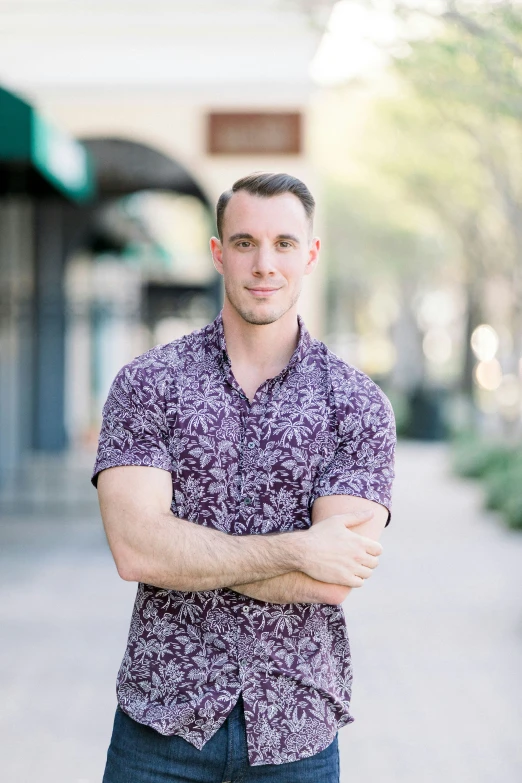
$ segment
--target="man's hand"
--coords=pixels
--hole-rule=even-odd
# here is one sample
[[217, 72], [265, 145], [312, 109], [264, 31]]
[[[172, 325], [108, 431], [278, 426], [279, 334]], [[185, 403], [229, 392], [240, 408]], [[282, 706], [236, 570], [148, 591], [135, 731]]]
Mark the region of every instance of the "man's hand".
[[[247, 596], [272, 603], [323, 603], [338, 605], [344, 601], [353, 587], [344, 585], [319, 581], [300, 571], [252, 583], [236, 585], [232, 589]], [[366, 536], [378, 535], [382, 524], [382, 515], [387, 510], [372, 501], [351, 496], [331, 496], [317, 499], [313, 509], [313, 525], [320, 526], [327, 520], [342, 517], [345, 526], [356, 529], [355, 552], [354, 557], [357, 558], [357, 538], [363, 550]], [[367, 578], [373, 571], [378, 562], [377, 556], [371, 556], [374, 560], [365, 560], [371, 564], [359, 573]], [[365, 580], [361, 579], [352, 586], [359, 587]], [[354, 575], [353, 583], [359, 578]]]
[[349, 528], [369, 520], [375, 513], [369, 509], [350, 513], [334, 515], [312, 526], [307, 532], [304, 548], [301, 570], [314, 579], [323, 582], [351, 587], [360, 587], [378, 564], [378, 557], [384, 550], [379, 542], [356, 533]]
[[[344, 602], [351, 591], [352, 587], [319, 581], [300, 571], [248, 584], [235, 585], [233, 589], [252, 598], [273, 603], [323, 603], [338, 605]], [[312, 524], [316, 525], [335, 516], [344, 515], [346, 525], [362, 537], [378, 540], [385, 526], [388, 513], [388, 509], [380, 503], [352, 495], [334, 495], [318, 497], [312, 506]], [[356, 512], [369, 511], [374, 515]]]

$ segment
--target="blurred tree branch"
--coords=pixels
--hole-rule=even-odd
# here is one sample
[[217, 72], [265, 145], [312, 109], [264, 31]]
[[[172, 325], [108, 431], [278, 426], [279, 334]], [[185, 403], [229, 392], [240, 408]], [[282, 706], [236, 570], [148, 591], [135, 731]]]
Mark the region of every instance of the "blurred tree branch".
[[[468, 316], [462, 387], [471, 393], [473, 360], [469, 342], [470, 334], [482, 318], [484, 286], [490, 277], [500, 274], [507, 278], [515, 294], [510, 326], [514, 344], [513, 361], [522, 354], [522, 7], [509, 1], [490, 6], [465, 4], [450, 0], [437, 7], [415, 7], [403, 2], [396, 3], [395, 12], [404, 24], [406, 46], [391, 57], [397, 83], [394, 96], [380, 99], [377, 114], [376, 149], [369, 152], [368, 164], [388, 180], [395, 181], [403, 209], [418, 214], [423, 208], [438, 220], [442, 231], [455, 238], [460, 246], [460, 269], [468, 300]], [[382, 242], [380, 252], [400, 278], [400, 266], [390, 253], [391, 243]], [[420, 28], [408, 23], [417, 16], [432, 19], [434, 24]], [[398, 228], [397, 215], [381, 217], [392, 233]], [[366, 221], [368, 245], [380, 230]], [[402, 248], [412, 261], [417, 255], [410, 249]], [[372, 196], [378, 204], [381, 195], [375, 190]]]

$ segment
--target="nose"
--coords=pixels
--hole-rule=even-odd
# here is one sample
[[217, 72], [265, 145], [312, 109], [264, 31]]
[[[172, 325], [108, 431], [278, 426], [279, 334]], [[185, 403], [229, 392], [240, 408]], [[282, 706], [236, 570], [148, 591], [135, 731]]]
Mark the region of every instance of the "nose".
[[257, 276], [267, 276], [275, 274], [273, 255], [271, 248], [260, 246], [255, 254], [252, 270], [253, 274]]

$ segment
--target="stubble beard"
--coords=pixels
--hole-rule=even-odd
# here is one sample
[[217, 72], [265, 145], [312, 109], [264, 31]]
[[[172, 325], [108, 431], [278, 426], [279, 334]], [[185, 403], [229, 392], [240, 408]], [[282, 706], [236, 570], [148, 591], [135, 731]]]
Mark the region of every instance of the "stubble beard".
[[259, 313], [253, 308], [246, 308], [240, 301], [240, 297], [235, 295], [225, 281], [224, 285], [227, 298], [234, 309], [245, 322], [254, 325], [267, 325], [275, 322], [287, 313], [298, 301], [301, 291], [301, 285], [299, 285], [293, 293], [289, 302], [279, 308], [273, 310], [269, 313]]

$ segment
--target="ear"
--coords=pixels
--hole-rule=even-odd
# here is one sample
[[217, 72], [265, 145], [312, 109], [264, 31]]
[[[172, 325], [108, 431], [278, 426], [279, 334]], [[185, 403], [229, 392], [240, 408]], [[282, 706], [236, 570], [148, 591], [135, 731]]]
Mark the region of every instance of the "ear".
[[311, 273], [315, 268], [319, 260], [319, 256], [321, 244], [320, 238], [316, 237], [312, 239], [310, 245], [308, 259], [306, 265], [304, 274], [307, 275]]
[[216, 237], [211, 237], [210, 242], [210, 249], [213, 261], [214, 266], [219, 274], [223, 275], [223, 250], [221, 241]]

